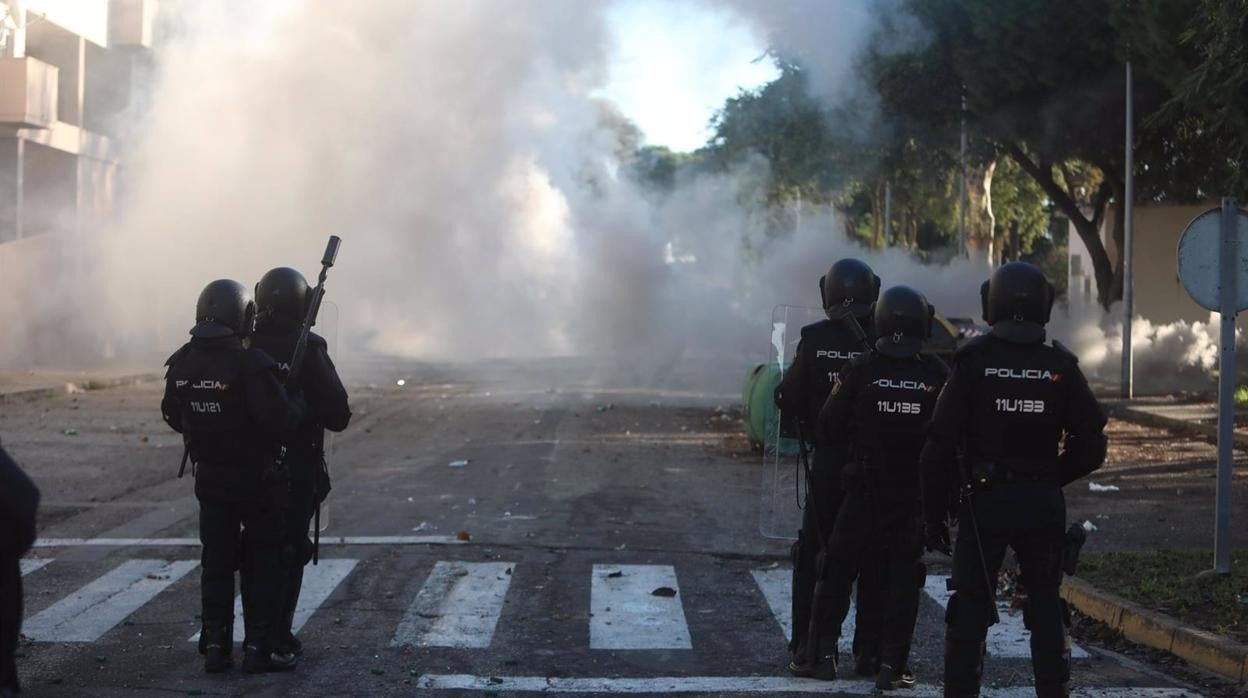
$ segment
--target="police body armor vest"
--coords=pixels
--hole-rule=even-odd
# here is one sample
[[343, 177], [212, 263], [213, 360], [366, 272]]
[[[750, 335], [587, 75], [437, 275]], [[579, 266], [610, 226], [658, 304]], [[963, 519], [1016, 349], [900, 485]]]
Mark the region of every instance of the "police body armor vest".
[[222, 468], [257, 467], [261, 464], [262, 454], [249, 448], [247, 407], [244, 387], [246, 364], [245, 352], [240, 349], [202, 349], [193, 347], [177, 358], [170, 369], [181, 414], [183, 432], [186, 436], [191, 457], [199, 468]]
[[926, 438], [927, 425], [931, 418], [945, 377], [945, 370], [929, 358], [893, 359], [874, 353], [856, 363], [853, 375], [857, 390], [851, 420], [851, 459], [859, 472], [862, 484], [883, 499], [917, 500], [919, 493], [919, 457]]
[[[283, 374], [289, 370], [300, 333], [297, 328], [287, 331], [272, 329], [262, 330], [258, 328], [251, 338], [252, 347], [262, 350], [276, 361]], [[308, 415], [300, 425], [295, 439], [290, 445], [292, 452], [288, 454], [288, 461], [296, 463], [306, 459], [319, 460], [324, 445], [324, 430], [316, 416], [314, 400], [308, 400]], [[326, 346], [325, 340], [312, 333], [309, 339], [308, 353], [319, 351]], [[310, 378], [306, 369], [308, 365], [305, 360], [302, 384], [292, 387], [302, 389], [305, 394], [311, 392], [307, 382]]]
[[967, 451], [971, 468], [991, 465], [996, 478], [1046, 480], [1059, 478], [1058, 450], [1063, 433], [1067, 388], [1064, 380], [1076, 370], [1076, 360], [1066, 349], [1042, 344], [1015, 344], [989, 337], [969, 348], [969, 360], [959, 362], [959, 370], [970, 369], [975, 385], [973, 392], [975, 398], [968, 426]]
[[835, 321], [828, 319], [802, 327], [801, 334], [802, 349], [811, 356], [812, 384], [809, 391], [808, 418], [812, 424], [817, 420], [819, 413], [832, 390], [840, 370], [850, 361], [863, 355], [864, 347], [842, 321]]

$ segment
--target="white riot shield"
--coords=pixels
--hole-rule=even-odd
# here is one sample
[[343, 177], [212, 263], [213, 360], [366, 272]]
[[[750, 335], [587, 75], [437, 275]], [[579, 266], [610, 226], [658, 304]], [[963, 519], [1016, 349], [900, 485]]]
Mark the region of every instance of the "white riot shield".
[[[341, 359], [338, 352], [339, 346], [339, 333], [340, 309], [335, 303], [323, 299], [314, 331], [325, 339], [330, 357], [337, 363]], [[336, 450], [336, 434], [327, 430], [325, 434], [324, 445], [326, 460], [329, 464], [332, 476], [333, 455]], [[323, 534], [328, 529], [330, 520], [330, 498], [321, 505], [320, 522], [320, 530]], [[316, 524], [315, 517], [309, 527], [309, 536]]]
[[824, 309], [792, 306], [777, 306], [772, 313], [772, 330], [767, 362], [755, 378], [757, 399], [751, 401], [750, 421], [762, 430], [763, 474], [760, 531], [764, 537], [795, 540], [800, 529], [805, 496], [804, 474], [800, 465], [798, 441], [792, 434], [781, 434], [781, 414], [771, 397], [794, 358], [802, 327], [826, 319]]

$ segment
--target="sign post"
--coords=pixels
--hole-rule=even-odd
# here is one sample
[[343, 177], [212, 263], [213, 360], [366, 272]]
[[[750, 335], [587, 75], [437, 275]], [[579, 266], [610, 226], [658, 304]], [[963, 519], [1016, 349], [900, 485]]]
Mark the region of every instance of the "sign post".
[[1234, 395], [1236, 386], [1235, 345], [1236, 314], [1248, 308], [1248, 260], [1240, 257], [1240, 248], [1248, 250], [1248, 214], [1239, 209], [1234, 198], [1223, 198], [1221, 209], [1214, 209], [1197, 216], [1183, 232], [1178, 249], [1178, 272], [1185, 289], [1201, 307], [1220, 313], [1219, 394], [1217, 445], [1218, 458], [1215, 509], [1214, 553], [1214, 573], [1229, 574], [1231, 569], [1231, 486], [1234, 438]]

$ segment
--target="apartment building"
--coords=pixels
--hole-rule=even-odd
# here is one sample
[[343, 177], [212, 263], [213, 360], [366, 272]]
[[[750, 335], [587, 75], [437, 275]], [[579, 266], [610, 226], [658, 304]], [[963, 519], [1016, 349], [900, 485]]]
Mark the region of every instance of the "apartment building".
[[113, 210], [119, 188], [119, 136], [126, 125], [136, 90], [148, 70], [157, 3], [153, 0], [0, 0], [0, 328], [0, 362], [16, 358], [49, 355], [67, 338], [53, 329], [60, 320], [37, 306], [47, 302], [50, 274], [58, 281], [88, 280], [81, 272], [89, 262], [79, 253], [78, 236], [96, 233]]

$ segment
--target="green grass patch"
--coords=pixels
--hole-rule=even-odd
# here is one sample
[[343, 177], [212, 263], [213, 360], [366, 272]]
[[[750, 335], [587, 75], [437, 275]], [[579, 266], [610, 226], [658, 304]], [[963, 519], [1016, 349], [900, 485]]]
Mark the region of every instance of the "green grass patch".
[[1192, 551], [1147, 551], [1092, 553], [1080, 558], [1077, 575], [1102, 589], [1177, 618], [1186, 623], [1242, 641], [1248, 641], [1248, 606], [1239, 601], [1248, 591], [1248, 553], [1233, 555], [1231, 575], [1196, 576], [1212, 567], [1213, 558], [1212, 551]]

